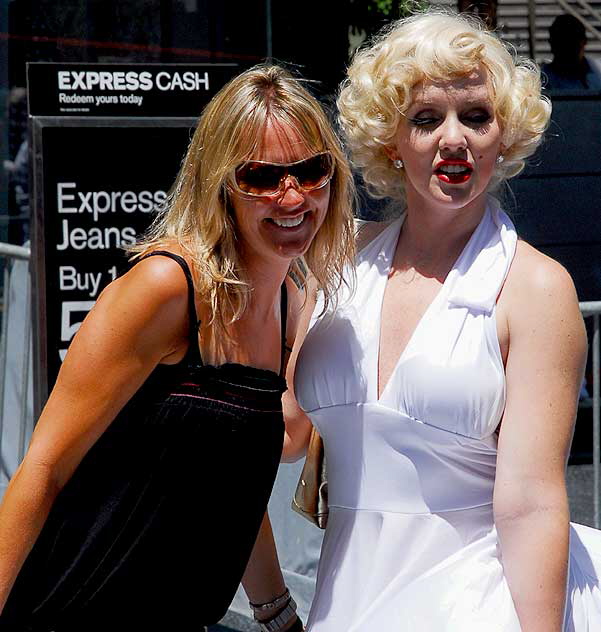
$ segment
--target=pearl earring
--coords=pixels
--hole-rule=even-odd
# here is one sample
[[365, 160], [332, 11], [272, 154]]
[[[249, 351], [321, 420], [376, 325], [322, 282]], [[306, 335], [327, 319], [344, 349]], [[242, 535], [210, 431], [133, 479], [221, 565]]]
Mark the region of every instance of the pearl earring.
[[398, 159], [394, 159], [396, 160], [393, 160], [393, 165], [396, 169], [400, 169], [403, 168], [404, 164], [403, 164], [402, 160]]
[[504, 156], [501, 154], [497, 157], [496, 162], [499, 165], [503, 163], [504, 161]]

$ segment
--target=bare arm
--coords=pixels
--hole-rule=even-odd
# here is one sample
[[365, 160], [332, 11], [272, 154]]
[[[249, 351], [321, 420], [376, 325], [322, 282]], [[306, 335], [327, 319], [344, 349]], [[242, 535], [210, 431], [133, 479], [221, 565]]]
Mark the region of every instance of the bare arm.
[[[310, 420], [300, 408], [294, 394], [294, 370], [299, 351], [315, 304], [314, 298], [304, 301], [304, 292], [289, 284], [289, 298], [291, 317], [289, 321], [294, 332], [294, 343], [286, 368], [286, 376], [288, 388], [283, 397], [283, 407], [286, 427], [282, 460], [294, 461], [304, 454], [311, 428]], [[286, 588], [282, 574], [268, 513], [266, 512], [243, 577], [242, 584], [251, 604], [262, 604], [271, 602], [285, 592]], [[265, 613], [264, 619], [268, 619], [277, 614], [277, 609]], [[285, 628], [295, 623], [293, 618]], [[314, 297], [313, 291], [310, 296]]]
[[[285, 593], [286, 588], [281, 571], [268, 513], [265, 513], [260, 529], [242, 580], [242, 584], [250, 602], [254, 604], [265, 604], [273, 601]], [[257, 613], [258, 620], [263, 621], [270, 620], [285, 608], [285, 604], [276, 608]], [[282, 628], [283, 632], [296, 624], [297, 617], [293, 616]]]
[[84, 456], [160, 361], [172, 361], [173, 356], [181, 355], [187, 338], [187, 284], [180, 268], [174, 261], [160, 257], [153, 257], [140, 263], [124, 276], [111, 284], [102, 294], [75, 337], [59, 373], [58, 379], [38, 422], [28, 451], [6, 491], [0, 510], [0, 611], [4, 605], [18, 573], [40, 532], [57, 495], [68, 481]]
[[293, 346], [286, 370], [286, 377], [288, 389], [283, 396], [283, 406], [286, 429], [282, 458], [282, 462], [295, 462], [305, 455], [312, 426], [309, 418], [300, 407], [295, 397], [294, 384], [295, 367], [302, 344], [306, 336], [309, 324], [316, 302], [316, 290], [314, 282], [309, 280], [306, 301], [304, 297], [304, 292], [296, 292], [295, 303], [298, 314]]
[[497, 470], [494, 495], [495, 521], [500, 540], [504, 569], [522, 629], [526, 632], [561, 632], [563, 624], [567, 580], [569, 537], [569, 512], [565, 481], [565, 468], [572, 435], [579, 390], [586, 357], [586, 336], [572, 281], [563, 268], [524, 244], [520, 244], [516, 260], [500, 302], [506, 312], [510, 339], [506, 368], [507, 400], [499, 438]]
[[265, 603], [272, 600], [284, 592], [285, 586], [280, 567], [270, 522], [267, 512], [263, 519], [255, 544], [244, 575], [242, 579], [242, 583], [250, 602], [255, 603]]

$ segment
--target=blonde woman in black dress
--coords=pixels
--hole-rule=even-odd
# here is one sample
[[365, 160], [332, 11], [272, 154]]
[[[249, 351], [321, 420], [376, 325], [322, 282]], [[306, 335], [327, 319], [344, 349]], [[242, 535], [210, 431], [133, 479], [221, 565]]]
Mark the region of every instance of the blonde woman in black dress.
[[352, 248], [351, 181], [349, 170], [323, 110], [300, 83], [280, 68], [264, 66], [246, 71], [226, 85], [204, 110], [168, 203], [145, 239], [134, 248], [134, 267], [105, 289], [73, 341], [25, 457], [6, 492], [0, 512], [0, 629], [17, 631], [168, 630], [197, 629], [222, 617], [243, 575], [257, 534], [261, 530], [258, 547], [243, 582], [265, 631], [302, 629], [279, 573], [261, 574], [269, 564], [270, 526], [264, 515], [280, 457], [285, 433], [281, 405], [287, 349], [293, 342], [303, 295], [291, 278], [302, 285], [308, 268], [327, 296], [332, 296], [340, 283], [342, 269]]

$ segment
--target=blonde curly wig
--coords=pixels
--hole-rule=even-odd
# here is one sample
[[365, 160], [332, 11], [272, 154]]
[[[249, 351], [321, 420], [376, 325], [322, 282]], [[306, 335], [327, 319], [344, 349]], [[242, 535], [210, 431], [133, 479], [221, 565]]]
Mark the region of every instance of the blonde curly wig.
[[481, 65], [487, 70], [491, 85], [494, 109], [501, 128], [504, 160], [496, 169], [488, 189], [493, 189], [502, 181], [516, 175], [524, 168], [526, 158], [533, 154], [540, 142], [550, 119], [551, 107], [549, 100], [541, 94], [540, 70], [535, 63], [511, 53], [506, 46], [477, 20], [465, 16], [439, 12], [428, 12], [397, 21], [380, 34], [369, 46], [357, 52], [348, 70], [347, 79], [343, 82], [338, 99], [339, 117], [355, 167], [360, 169], [369, 192], [376, 197], [389, 197], [402, 201], [406, 200], [403, 179], [385, 152], [385, 147], [392, 144], [401, 117], [410, 107], [413, 87], [424, 80], [443, 81], [466, 75]]

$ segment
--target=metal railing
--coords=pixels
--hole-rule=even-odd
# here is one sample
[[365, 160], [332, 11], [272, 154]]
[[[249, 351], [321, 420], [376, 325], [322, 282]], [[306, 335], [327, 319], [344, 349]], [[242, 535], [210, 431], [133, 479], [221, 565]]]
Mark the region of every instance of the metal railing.
[[[601, 13], [594, 8], [587, 0], [557, 0], [557, 3], [563, 11], [573, 16], [583, 24], [588, 33], [593, 35], [597, 40], [601, 41], [601, 31], [592, 24], [590, 17], [601, 22]], [[530, 56], [533, 60], [537, 58], [536, 42], [537, 20], [537, 13], [536, 0], [528, 0], [527, 4], [528, 16], [528, 27], [529, 49]]]
[[[558, 0], [558, 2], [564, 11], [570, 14], [580, 21], [588, 31], [601, 41], [601, 32], [589, 23], [591, 22], [585, 18], [580, 11], [576, 9], [566, 0]], [[599, 20], [599, 13], [585, 0], [578, 0], [578, 2], [584, 10]]]
[[[1, 449], [3, 444], [4, 432], [5, 391], [8, 361], [8, 329], [11, 310], [11, 277], [12, 263], [16, 260], [30, 261], [30, 248], [4, 243], [0, 243], [0, 259], [4, 259], [4, 275], [2, 324], [0, 336], [0, 426], [0, 471], [9, 479], [12, 475], [3, 458]], [[29, 282], [24, 290], [23, 345], [21, 359], [23, 363], [20, 378], [20, 382], [17, 386], [17, 391], [20, 395], [20, 410], [18, 428], [17, 451], [16, 460], [18, 464], [23, 458], [26, 450], [27, 436], [28, 385], [29, 381], [31, 330], [31, 295]]]
[[601, 353], [600, 328], [601, 301], [581, 302], [580, 309], [584, 318], [593, 318], [592, 353], [593, 395], [592, 399], [593, 413], [593, 492], [594, 514], [594, 525], [596, 529], [601, 526], [600, 483], [601, 467], [600, 469], [601, 449], [601, 365], [600, 359]]

